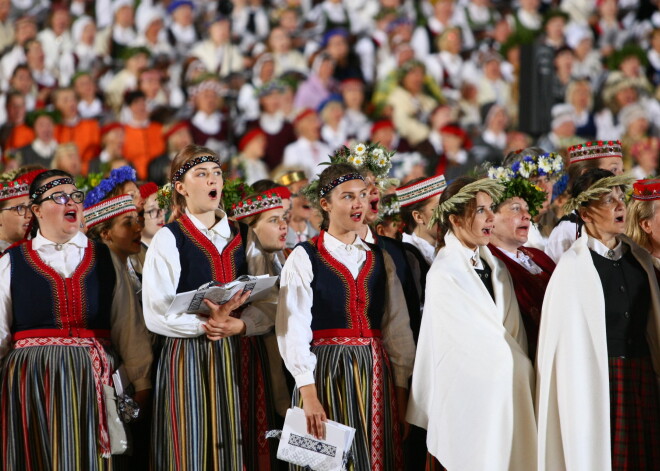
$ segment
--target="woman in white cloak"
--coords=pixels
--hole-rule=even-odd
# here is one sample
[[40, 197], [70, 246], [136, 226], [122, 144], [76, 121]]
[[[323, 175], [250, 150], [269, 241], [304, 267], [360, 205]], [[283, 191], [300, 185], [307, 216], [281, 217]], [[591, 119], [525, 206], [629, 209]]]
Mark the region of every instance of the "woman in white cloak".
[[632, 179], [600, 169], [591, 169], [575, 181], [566, 210], [576, 210], [584, 224], [581, 236], [562, 257], [552, 276], [544, 297], [537, 358], [538, 470], [566, 470], [571, 471], [660, 470], [660, 419], [657, 381], [660, 362], [660, 296], [650, 254], [623, 234], [626, 220], [625, 187]]
[[493, 226], [493, 199], [498, 199], [502, 192], [501, 185], [492, 179], [476, 180], [464, 177], [454, 181], [445, 191], [431, 223], [438, 221], [440, 231], [439, 244], [441, 248], [427, 275], [426, 300], [419, 339], [407, 417], [408, 421], [427, 430], [427, 446], [430, 453], [449, 471], [530, 471], [536, 468], [536, 425], [533, 402], [534, 376], [532, 364], [527, 356], [526, 338], [510, 275], [500, 261], [491, 255], [487, 247]]

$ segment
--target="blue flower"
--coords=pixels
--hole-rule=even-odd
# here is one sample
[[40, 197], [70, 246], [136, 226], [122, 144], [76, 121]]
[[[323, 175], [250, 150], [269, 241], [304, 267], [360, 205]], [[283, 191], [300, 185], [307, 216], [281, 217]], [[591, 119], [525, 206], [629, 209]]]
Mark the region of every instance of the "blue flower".
[[136, 172], [134, 168], [130, 166], [123, 166], [111, 171], [108, 177], [104, 179], [94, 188], [87, 193], [83, 204], [85, 209], [86, 209], [104, 200], [108, 194], [118, 186], [129, 181], [136, 182]]

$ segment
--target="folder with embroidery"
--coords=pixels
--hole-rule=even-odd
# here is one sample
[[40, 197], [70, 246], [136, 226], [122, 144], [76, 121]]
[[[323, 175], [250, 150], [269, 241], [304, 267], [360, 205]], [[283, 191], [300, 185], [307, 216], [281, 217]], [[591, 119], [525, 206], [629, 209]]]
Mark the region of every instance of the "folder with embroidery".
[[286, 416], [277, 454], [278, 459], [300, 466], [306, 466], [315, 471], [342, 471], [346, 469], [346, 465], [355, 433], [355, 429], [340, 423], [328, 420], [325, 424], [325, 440], [320, 440], [307, 433], [307, 423], [303, 409], [296, 407], [288, 410]]

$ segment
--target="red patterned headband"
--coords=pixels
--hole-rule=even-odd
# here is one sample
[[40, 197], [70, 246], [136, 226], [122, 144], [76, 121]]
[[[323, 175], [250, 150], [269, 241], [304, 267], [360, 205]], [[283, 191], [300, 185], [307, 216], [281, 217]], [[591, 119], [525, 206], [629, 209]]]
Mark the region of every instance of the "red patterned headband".
[[232, 214], [235, 219], [238, 220], [270, 210], [283, 207], [281, 198], [278, 194], [271, 190], [254, 198], [248, 198], [232, 205]]
[[64, 185], [68, 184], [75, 185], [74, 181], [71, 178], [65, 177], [61, 178], [51, 181], [45, 184], [40, 187], [30, 196], [33, 201], [39, 196], [43, 194], [47, 191], [55, 187], [60, 185]]
[[351, 173], [339, 177], [329, 183], [321, 188], [319, 192], [319, 197], [322, 198], [339, 185], [348, 181], [354, 180], [358, 179], [364, 181], [364, 177], [358, 173]]
[[209, 162], [213, 162], [219, 164], [219, 160], [218, 157], [211, 155], [202, 155], [204, 156], [199, 156], [192, 159], [187, 162], [176, 171], [172, 179], [172, 184], [182, 179], [185, 173], [193, 167], [202, 163]]

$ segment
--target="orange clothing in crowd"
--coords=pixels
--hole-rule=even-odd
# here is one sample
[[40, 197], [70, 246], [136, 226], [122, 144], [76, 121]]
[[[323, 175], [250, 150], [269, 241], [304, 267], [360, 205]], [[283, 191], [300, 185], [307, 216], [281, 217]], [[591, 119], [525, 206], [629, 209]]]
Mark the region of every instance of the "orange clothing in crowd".
[[86, 119], [82, 119], [75, 126], [70, 126], [63, 124], [57, 124], [55, 130], [55, 138], [60, 144], [74, 142], [77, 146], [83, 165], [83, 172], [86, 173], [89, 161], [98, 156], [101, 148], [101, 139], [100, 126], [96, 120]]
[[160, 123], [150, 122], [148, 126], [139, 128], [125, 125], [125, 141], [123, 149], [123, 154], [126, 159], [133, 164], [140, 180], [147, 180], [148, 176], [148, 166], [151, 161], [165, 152], [165, 145], [162, 133], [162, 126]]
[[6, 150], [11, 150], [20, 148], [28, 145], [32, 143], [35, 138], [35, 134], [33, 129], [25, 124], [20, 124], [12, 129], [8, 138], [5, 145]]

